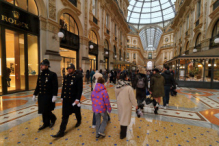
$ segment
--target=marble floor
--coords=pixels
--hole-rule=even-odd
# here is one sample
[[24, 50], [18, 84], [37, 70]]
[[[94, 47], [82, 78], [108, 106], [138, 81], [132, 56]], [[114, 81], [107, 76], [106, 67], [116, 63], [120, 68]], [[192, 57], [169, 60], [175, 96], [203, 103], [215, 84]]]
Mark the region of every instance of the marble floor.
[[[212, 146], [219, 146], [219, 90], [188, 88], [178, 88], [178, 95], [175, 97], [170, 97], [170, 106], [166, 109], [160, 109], [158, 115], [154, 115], [151, 107], [149, 106], [145, 108], [144, 116], [140, 118], [137, 118], [133, 109], [131, 124], [129, 125], [127, 138], [123, 140], [119, 140], [119, 133], [120, 129], [117, 112], [117, 105], [114, 90], [114, 85], [110, 84], [107, 88], [109, 94], [112, 107], [111, 120], [108, 125], [105, 132], [107, 138], [101, 139], [95, 139], [95, 129], [91, 129], [92, 123], [92, 116], [90, 96], [91, 93], [90, 86], [84, 83], [84, 87], [82, 99], [82, 125], [78, 128], [74, 128], [76, 121], [74, 114], [71, 116], [69, 120], [65, 136], [59, 139], [55, 139], [50, 137], [58, 132], [61, 121], [61, 111], [62, 103], [60, 99], [56, 102], [56, 108], [54, 112], [58, 119], [54, 127], [52, 128], [48, 128], [42, 131], [38, 131], [39, 126], [42, 125], [42, 116], [37, 114], [37, 102], [32, 102], [32, 95], [33, 91], [22, 92], [3, 96], [0, 97], [0, 146], [29, 145], [39, 146], [50, 145], [80, 145], [121, 146], [125, 145], [150, 146], [185, 146], [189, 145]], [[61, 88], [58, 92], [60, 97]]]

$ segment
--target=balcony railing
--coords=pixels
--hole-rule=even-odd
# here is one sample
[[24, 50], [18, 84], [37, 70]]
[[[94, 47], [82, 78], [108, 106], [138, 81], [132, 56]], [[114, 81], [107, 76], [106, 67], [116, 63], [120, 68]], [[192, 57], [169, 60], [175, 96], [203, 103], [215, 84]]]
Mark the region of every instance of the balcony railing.
[[213, 4], [213, 10], [215, 10], [219, 5], [219, 0], [215, 0], [217, 1]]
[[200, 25], [199, 24], [199, 18], [196, 22], [196, 26]]
[[68, 0], [76, 7], [77, 7], [77, 0]]
[[98, 23], [97, 17], [96, 19], [93, 15], [93, 21], [95, 24], [99, 24]]

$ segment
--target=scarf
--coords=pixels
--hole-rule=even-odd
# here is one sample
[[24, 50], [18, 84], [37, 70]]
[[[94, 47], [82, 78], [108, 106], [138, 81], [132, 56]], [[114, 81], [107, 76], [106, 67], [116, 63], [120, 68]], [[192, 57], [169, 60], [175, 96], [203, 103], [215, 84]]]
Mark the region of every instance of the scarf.
[[117, 84], [116, 88], [120, 88], [126, 86], [130, 86], [130, 82], [122, 80], [118, 80], [118, 84]]

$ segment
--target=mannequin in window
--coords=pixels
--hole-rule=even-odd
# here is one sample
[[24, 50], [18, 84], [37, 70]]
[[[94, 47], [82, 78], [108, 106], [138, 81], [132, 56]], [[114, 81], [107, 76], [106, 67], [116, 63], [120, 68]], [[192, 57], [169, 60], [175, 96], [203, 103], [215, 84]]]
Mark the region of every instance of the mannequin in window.
[[8, 67], [6, 71], [7, 75], [6, 73], [7, 86], [10, 87], [10, 83], [11, 79], [10, 77], [11, 69], [9, 68]]

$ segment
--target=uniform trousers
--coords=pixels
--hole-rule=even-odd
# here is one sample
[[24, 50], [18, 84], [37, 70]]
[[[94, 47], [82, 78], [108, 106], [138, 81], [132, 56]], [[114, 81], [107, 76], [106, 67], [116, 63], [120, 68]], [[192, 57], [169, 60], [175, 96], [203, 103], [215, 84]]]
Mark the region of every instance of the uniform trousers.
[[56, 120], [56, 116], [51, 112], [53, 111], [48, 111], [43, 113], [42, 112], [42, 116], [44, 125], [48, 126], [49, 124], [50, 126], [50, 122], [54, 122]]
[[[70, 115], [63, 115], [62, 118], [62, 122], [60, 127], [60, 131], [64, 132], [66, 129], [66, 128], [68, 121]], [[81, 110], [79, 107], [79, 110], [75, 112], [76, 120], [77, 118], [77, 123], [81, 123], [81, 118], [82, 120], [81, 115]]]

